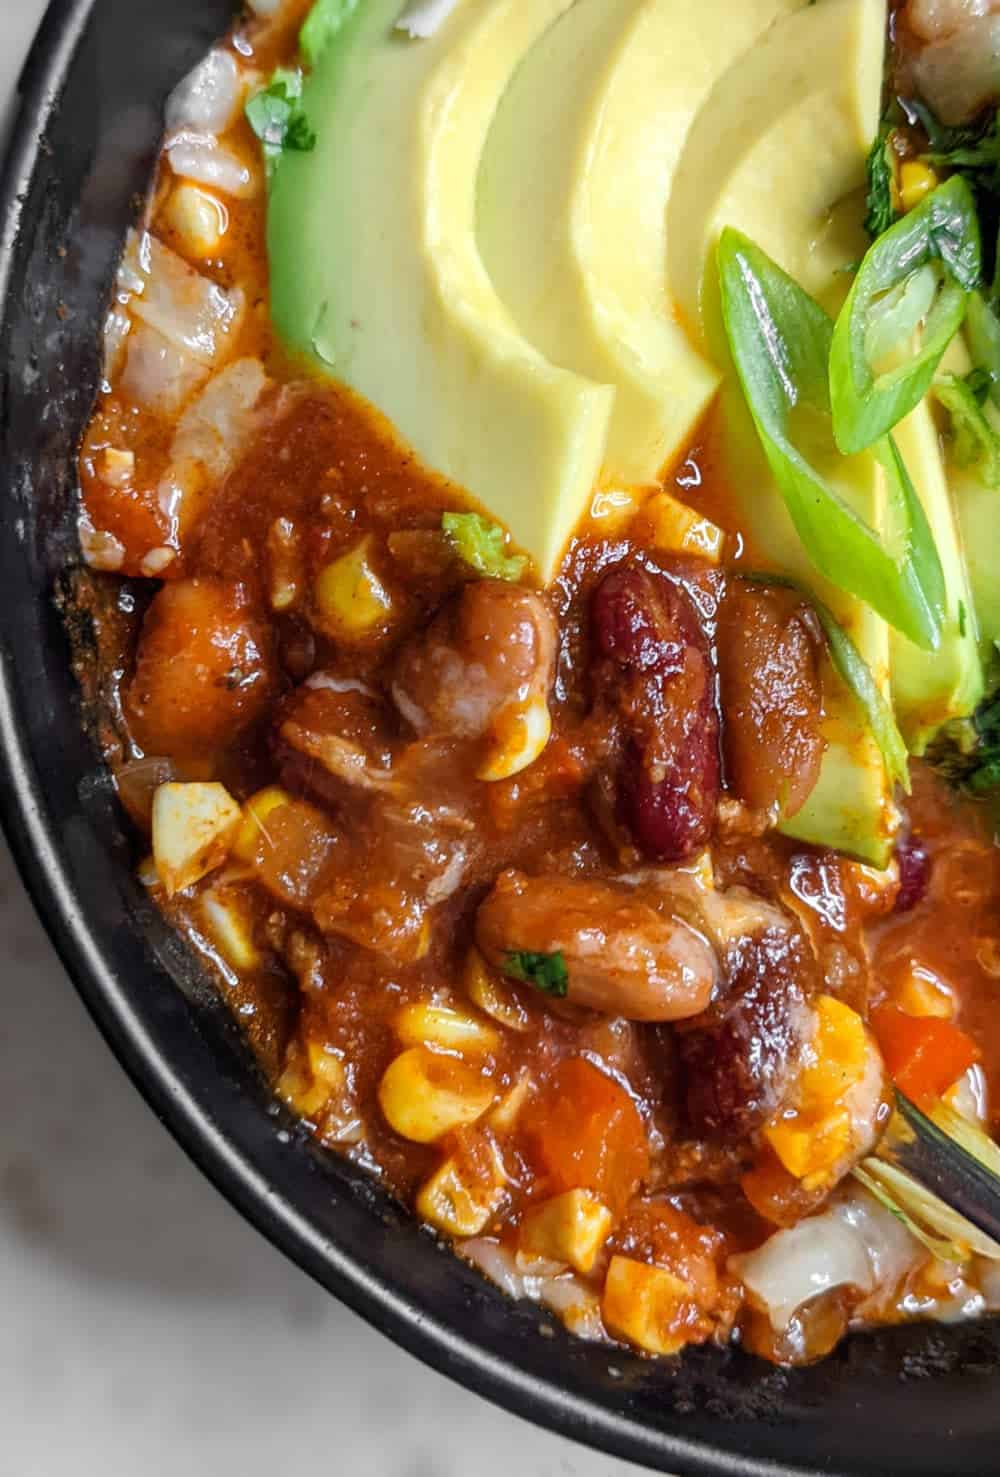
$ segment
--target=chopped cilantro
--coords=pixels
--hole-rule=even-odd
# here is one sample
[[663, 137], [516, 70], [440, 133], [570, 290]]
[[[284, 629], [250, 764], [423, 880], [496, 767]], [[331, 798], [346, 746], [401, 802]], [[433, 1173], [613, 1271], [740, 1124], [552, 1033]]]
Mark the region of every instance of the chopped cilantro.
[[268, 86], [255, 94], [247, 103], [245, 111], [248, 121], [261, 143], [269, 175], [285, 151], [310, 152], [316, 145], [316, 136], [301, 105], [302, 77], [300, 72], [282, 68], [275, 71]]
[[475, 513], [445, 513], [442, 518], [442, 529], [460, 557], [482, 576], [516, 582], [522, 577], [528, 561], [524, 556], [508, 556], [505, 552], [507, 534], [502, 527]]
[[987, 111], [972, 125], [951, 128], [940, 123], [929, 108], [918, 102], [907, 104], [907, 111], [920, 123], [928, 137], [929, 149], [922, 157], [939, 171], [949, 175], [960, 174], [966, 179], [974, 194], [987, 261], [987, 283], [992, 269], [993, 281], [990, 297], [994, 302], [1000, 290], [1000, 264], [994, 250], [1000, 225], [1000, 110]]
[[991, 792], [1000, 791], [1000, 689], [995, 688], [970, 718], [952, 721], [944, 728], [927, 755], [935, 769], [956, 788], [975, 796], [984, 796]]
[[554, 998], [562, 999], [568, 995], [568, 970], [562, 952], [543, 953], [516, 951], [507, 954], [503, 964], [503, 972], [510, 978], [533, 985], [538, 990]]
[[883, 126], [870, 152], [867, 162], [868, 191], [867, 196], [867, 212], [864, 225], [870, 237], [875, 240], [891, 227], [899, 217], [894, 198], [894, 171], [891, 140], [893, 131]]

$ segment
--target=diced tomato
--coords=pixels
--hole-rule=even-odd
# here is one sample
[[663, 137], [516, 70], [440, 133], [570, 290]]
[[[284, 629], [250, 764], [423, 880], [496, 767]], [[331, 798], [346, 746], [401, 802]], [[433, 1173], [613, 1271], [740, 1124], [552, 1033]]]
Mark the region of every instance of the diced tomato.
[[562, 1062], [526, 1114], [525, 1153], [544, 1182], [546, 1194], [553, 1195], [573, 1189], [589, 1189], [606, 1201], [612, 1209], [620, 1212], [648, 1172], [648, 1148], [644, 1125], [628, 1093], [615, 1080], [581, 1056]]
[[920, 1107], [932, 1105], [981, 1056], [976, 1043], [964, 1032], [949, 1022], [935, 1017], [913, 1017], [893, 1005], [885, 1005], [872, 1012], [871, 1026], [882, 1052], [888, 1071], [899, 1089]]

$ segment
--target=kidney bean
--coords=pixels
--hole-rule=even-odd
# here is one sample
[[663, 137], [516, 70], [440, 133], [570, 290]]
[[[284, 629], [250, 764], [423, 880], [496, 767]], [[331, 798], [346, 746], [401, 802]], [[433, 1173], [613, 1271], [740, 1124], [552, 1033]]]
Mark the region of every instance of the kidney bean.
[[730, 588], [720, 610], [717, 634], [726, 779], [733, 792], [752, 810], [779, 808], [784, 816], [794, 816], [803, 806], [817, 782], [825, 746], [822, 734], [823, 697], [816, 645], [808, 627], [800, 599], [792, 591], [754, 586], [738, 580]]
[[913, 836], [909, 836], [896, 847], [896, 856], [900, 877], [900, 885], [893, 911], [898, 914], [910, 912], [922, 901], [927, 892], [930, 882], [932, 867], [931, 857], [926, 847]]
[[810, 1025], [804, 990], [815, 974], [815, 964], [801, 935], [792, 928], [773, 927], [760, 934], [739, 939], [729, 949], [726, 960], [727, 992], [701, 1017], [686, 1024], [676, 1037], [687, 1126], [694, 1137], [733, 1143], [745, 1138], [768, 1118], [780, 1104], [798, 1068], [799, 1050]]
[[720, 784], [719, 729], [709, 644], [688, 594], [666, 576], [628, 565], [613, 569], [600, 583], [592, 602], [592, 625], [598, 660], [595, 677], [599, 695], [618, 711], [626, 740], [616, 781], [618, 817], [649, 860], [676, 864], [706, 846], [713, 829]]

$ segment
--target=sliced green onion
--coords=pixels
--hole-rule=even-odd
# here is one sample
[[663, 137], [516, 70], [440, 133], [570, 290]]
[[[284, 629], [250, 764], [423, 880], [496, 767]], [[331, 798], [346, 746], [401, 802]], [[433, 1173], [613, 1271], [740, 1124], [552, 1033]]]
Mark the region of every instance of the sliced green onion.
[[732, 228], [724, 231], [717, 251], [724, 321], [737, 372], [765, 454], [802, 544], [816, 568], [832, 583], [861, 599], [923, 650], [935, 650], [941, 637], [944, 582], [940, 563], [922, 506], [895, 448], [887, 439], [875, 452], [887, 473], [891, 540], [888, 545], [849, 505], [792, 443], [790, 425], [793, 411], [806, 408], [834, 454], [830, 415], [828, 368], [833, 324], [823, 309], [760, 249]]
[[935, 1236], [916, 1220], [906, 1207], [907, 1196], [899, 1194], [899, 1186], [883, 1185], [877, 1175], [884, 1167], [879, 1161], [870, 1159], [853, 1168], [852, 1175], [867, 1191], [871, 1196], [905, 1226], [909, 1233], [937, 1259], [944, 1262], [960, 1264], [968, 1258], [964, 1247], [951, 1240]]
[[872, 1181], [878, 1188], [877, 1198], [898, 1216], [929, 1251], [941, 1260], [964, 1263], [974, 1254], [995, 1261], [1000, 1260], [1000, 1245], [904, 1171], [881, 1159], [870, 1157], [854, 1170], [855, 1176], [873, 1193]]
[[973, 387], [965, 380], [953, 375], [946, 375], [938, 378], [933, 385], [933, 393], [949, 414], [955, 460], [962, 467], [976, 467], [984, 484], [991, 488], [1000, 488], [1000, 436], [989, 421]]
[[517, 582], [524, 573], [528, 560], [524, 555], [510, 555], [506, 554], [507, 534], [501, 526], [475, 513], [445, 513], [442, 517], [442, 529], [458, 555], [472, 568], [483, 577]]
[[358, 7], [360, 0], [315, 0], [300, 33], [299, 46], [302, 55], [309, 66], [314, 68], [322, 54], [350, 19]]
[[977, 290], [969, 297], [965, 330], [968, 346], [974, 365], [988, 375], [990, 383], [990, 395], [996, 403], [1000, 405], [1000, 320], [981, 292]]
[[[958, 175], [941, 186], [873, 243], [863, 261], [835, 327], [829, 363], [830, 389], [835, 439], [842, 453], [853, 455], [873, 445], [911, 412], [927, 392], [944, 353], [965, 317], [969, 294], [980, 284], [981, 246], [975, 202], [968, 184]], [[896, 367], [877, 375], [868, 355], [867, 335], [881, 300], [929, 264], [941, 262], [946, 273], [940, 290], [926, 317], [919, 349]]]
[[940, 270], [937, 264], [928, 264], [914, 272], [873, 306], [865, 336], [865, 351], [870, 364], [875, 365], [904, 346], [928, 314], [940, 285]]

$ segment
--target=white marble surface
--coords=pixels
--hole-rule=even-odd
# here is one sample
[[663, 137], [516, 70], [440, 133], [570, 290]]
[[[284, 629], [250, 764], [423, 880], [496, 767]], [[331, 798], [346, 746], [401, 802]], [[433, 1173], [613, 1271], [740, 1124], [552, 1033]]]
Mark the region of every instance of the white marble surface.
[[[616, 1477], [637, 1471], [522, 1424], [418, 1365], [334, 1302], [253, 1232], [197, 1173], [139, 1099], [85, 1015], [43, 934], [0, 842], [0, 932], [4, 959], [0, 1046], [0, 1472], [5, 1477], [229, 1477], [266, 1477], [309, 1470], [366, 1477]], [[0, 0], [0, 131], [13, 81], [45, 0]]]

